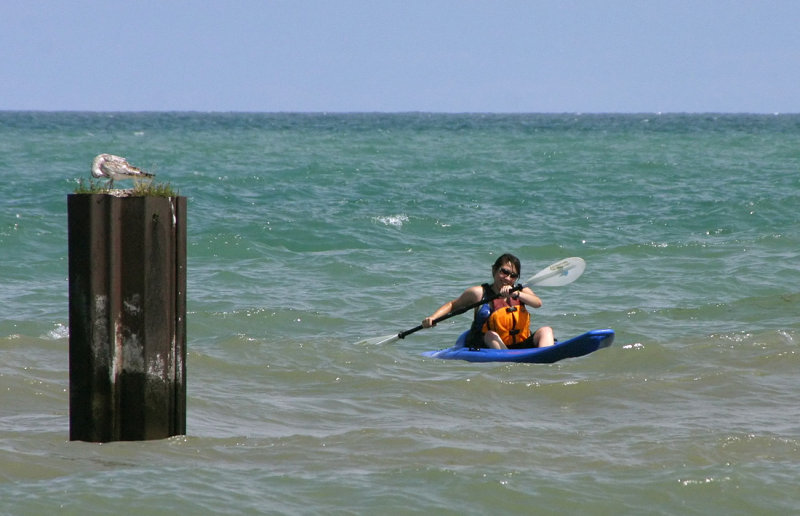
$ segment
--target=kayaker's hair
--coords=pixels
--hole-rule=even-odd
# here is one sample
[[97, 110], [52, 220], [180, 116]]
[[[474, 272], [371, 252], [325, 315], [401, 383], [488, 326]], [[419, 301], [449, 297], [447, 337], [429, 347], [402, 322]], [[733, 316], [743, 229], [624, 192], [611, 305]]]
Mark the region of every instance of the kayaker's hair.
[[496, 274], [499, 269], [506, 263], [512, 263], [516, 268], [518, 275], [521, 275], [521, 266], [520, 261], [514, 254], [506, 253], [497, 258], [492, 267], [492, 275]]

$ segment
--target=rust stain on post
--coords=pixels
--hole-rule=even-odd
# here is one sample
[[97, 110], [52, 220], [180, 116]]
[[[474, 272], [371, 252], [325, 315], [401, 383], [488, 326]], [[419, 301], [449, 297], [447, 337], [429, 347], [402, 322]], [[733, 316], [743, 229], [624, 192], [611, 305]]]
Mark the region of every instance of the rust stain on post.
[[186, 390], [186, 197], [120, 197], [104, 194], [74, 194], [68, 196], [69, 237], [70, 373], [70, 439], [97, 442], [156, 439], [185, 434]]

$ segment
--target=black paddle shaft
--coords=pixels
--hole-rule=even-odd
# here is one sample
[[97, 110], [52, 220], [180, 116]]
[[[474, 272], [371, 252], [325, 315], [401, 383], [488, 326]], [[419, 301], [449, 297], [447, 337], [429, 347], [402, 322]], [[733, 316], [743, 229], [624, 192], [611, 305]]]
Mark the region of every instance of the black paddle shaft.
[[[433, 320], [434, 325], [449, 318], [462, 314], [487, 302], [500, 297], [499, 294], [495, 294], [487, 298], [484, 298], [461, 309], [455, 310]], [[421, 324], [411, 329], [402, 332], [397, 335], [398, 339], [403, 339], [407, 336], [424, 328]], [[521, 284], [518, 284], [512, 288], [512, 292], [520, 290], [525, 286]]]

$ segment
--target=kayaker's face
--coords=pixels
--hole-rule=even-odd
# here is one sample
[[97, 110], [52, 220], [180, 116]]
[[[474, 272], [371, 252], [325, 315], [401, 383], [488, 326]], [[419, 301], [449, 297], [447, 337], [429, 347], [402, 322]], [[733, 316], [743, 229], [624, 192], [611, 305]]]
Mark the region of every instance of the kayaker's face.
[[495, 273], [495, 282], [498, 286], [509, 285], [513, 285], [519, 276], [515, 266], [511, 262], [507, 262], [500, 266]]

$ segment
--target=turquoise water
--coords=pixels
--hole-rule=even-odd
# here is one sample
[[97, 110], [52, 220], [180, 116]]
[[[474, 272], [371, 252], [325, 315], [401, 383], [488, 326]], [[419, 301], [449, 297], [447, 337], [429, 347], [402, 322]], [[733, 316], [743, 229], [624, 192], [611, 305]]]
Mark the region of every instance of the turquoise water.
[[[4, 113], [0, 113], [0, 299], [4, 310], [0, 322], [0, 501], [2, 514], [209, 513], [322, 514], [386, 513], [499, 514], [787, 514], [800, 510], [800, 410], [797, 397], [800, 268], [800, 115], [712, 115], [158, 114]], [[188, 354], [187, 435], [161, 441], [96, 444], [69, 441], [66, 199], [100, 151], [123, 155], [188, 197]], [[596, 328], [615, 328], [618, 339], [610, 349], [552, 365], [471, 364], [422, 358], [420, 352], [449, 346], [470, 321], [466, 314], [383, 347], [361, 342], [408, 329], [467, 286], [487, 281], [494, 257], [507, 250], [521, 257], [523, 278], [564, 257], [579, 256], [587, 261], [586, 273], [572, 285], [537, 289], [545, 305], [534, 313], [534, 323], [551, 325], [562, 339]]]

